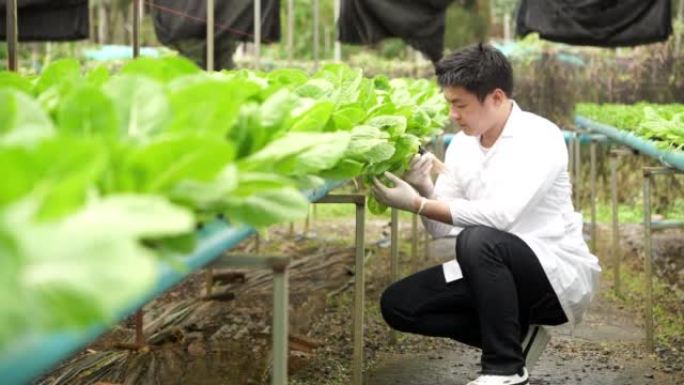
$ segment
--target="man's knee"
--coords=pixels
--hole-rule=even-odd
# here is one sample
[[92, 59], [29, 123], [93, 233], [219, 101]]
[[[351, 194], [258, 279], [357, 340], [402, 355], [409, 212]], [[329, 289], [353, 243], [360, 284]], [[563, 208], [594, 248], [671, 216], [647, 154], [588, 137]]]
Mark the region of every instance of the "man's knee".
[[409, 331], [411, 322], [404, 309], [403, 302], [404, 295], [402, 295], [400, 285], [399, 287], [396, 283], [385, 289], [380, 298], [380, 308], [382, 316], [387, 324], [394, 329], [402, 331]]
[[456, 254], [459, 261], [468, 262], [473, 255], [479, 254], [483, 247], [485, 247], [490, 244], [493, 234], [498, 230], [484, 226], [469, 226], [462, 230], [457, 237], [456, 248]]

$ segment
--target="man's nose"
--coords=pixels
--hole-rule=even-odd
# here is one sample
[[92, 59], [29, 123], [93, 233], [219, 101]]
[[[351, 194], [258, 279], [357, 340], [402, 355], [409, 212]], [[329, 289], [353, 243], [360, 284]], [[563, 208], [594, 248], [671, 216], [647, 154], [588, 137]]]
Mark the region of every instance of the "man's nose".
[[461, 117], [460, 114], [456, 111], [457, 110], [452, 108], [451, 111], [451, 116], [452, 120], [456, 121], [460, 120]]

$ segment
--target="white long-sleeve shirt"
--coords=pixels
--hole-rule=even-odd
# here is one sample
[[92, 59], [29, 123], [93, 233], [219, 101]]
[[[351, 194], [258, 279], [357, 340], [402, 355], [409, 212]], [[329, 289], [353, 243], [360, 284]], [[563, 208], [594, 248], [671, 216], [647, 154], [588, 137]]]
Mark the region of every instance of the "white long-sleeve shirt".
[[[571, 324], [579, 323], [597, 286], [600, 269], [597, 258], [591, 254], [582, 236], [582, 216], [574, 210], [571, 198], [572, 189], [567, 171], [568, 156], [562, 132], [555, 124], [537, 115], [521, 110], [514, 101], [513, 108], [500, 136], [490, 149], [481, 146], [479, 137], [468, 136], [461, 132], [455, 135], [445, 154], [446, 171], [439, 176], [431, 198], [449, 203], [453, 226], [423, 218], [424, 225], [434, 238], [456, 236], [464, 226], [484, 225], [517, 235], [535, 252]], [[445, 280], [450, 281], [460, 278], [460, 268], [455, 260], [444, 263]]]

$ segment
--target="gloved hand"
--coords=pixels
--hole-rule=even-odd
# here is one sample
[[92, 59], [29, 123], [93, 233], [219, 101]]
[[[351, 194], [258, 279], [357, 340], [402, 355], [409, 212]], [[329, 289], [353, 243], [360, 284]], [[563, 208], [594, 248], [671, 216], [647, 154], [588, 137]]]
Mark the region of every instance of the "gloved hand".
[[416, 189], [423, 196], [427, 197], [431, 196], [434, 188], [434, 184], [430, 175], [433, 165], [434, 155], [426, 151], [423, 155], [417, 154], [410, 160], [409, 168], [404, 174], [403, 179]]
[[376, 178], [374, 178], [372, 191], [378, 201], [396, 209], [404, 210], [412, 212], [416, 212], [420, 205], [420, 195], [406, 182], [388, 171], [384, 175], [394, 183], [394, 187], [388, 187], [384, 185]]

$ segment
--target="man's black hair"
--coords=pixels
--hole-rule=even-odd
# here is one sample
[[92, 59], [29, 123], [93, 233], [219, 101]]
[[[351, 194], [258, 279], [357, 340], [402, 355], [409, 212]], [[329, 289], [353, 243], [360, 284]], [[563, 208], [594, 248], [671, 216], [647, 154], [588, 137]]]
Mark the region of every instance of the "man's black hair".
[[500, 51], [488, 44], [479, 43], [466, 47], [443, 58], [436, 64], [436, 73], [438, 82], [441, 87], [462, 87], [476, 95], [482, 103], [488, 94], [499, 88], [510, 98], [513, 90], [513, 76], [511, 64]]

